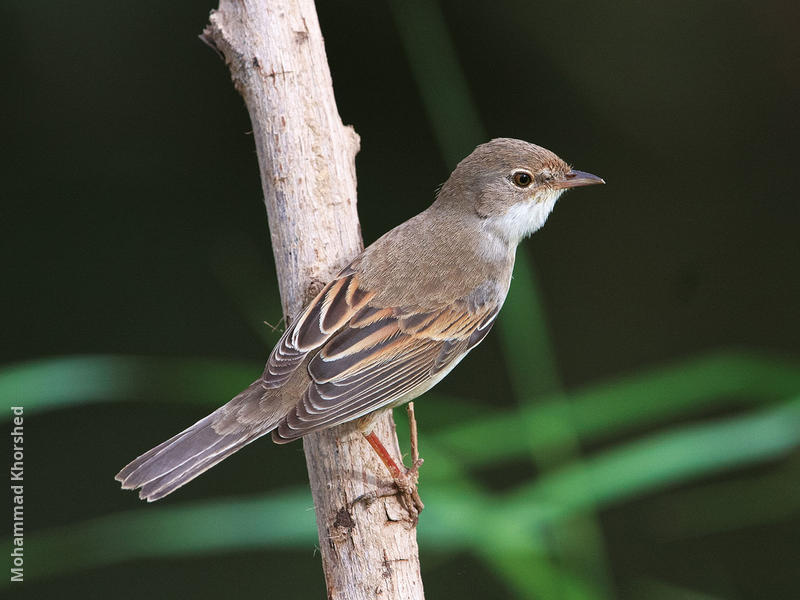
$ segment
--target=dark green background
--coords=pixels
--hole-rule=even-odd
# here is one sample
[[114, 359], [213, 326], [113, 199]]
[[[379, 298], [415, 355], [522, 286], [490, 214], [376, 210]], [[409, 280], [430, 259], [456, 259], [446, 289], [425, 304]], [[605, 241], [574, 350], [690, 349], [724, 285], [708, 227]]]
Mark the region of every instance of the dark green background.
[[[489, 136], [519, 137], [548, 147], [578, 168], [604, 176], [607, 186], [567, 193], [544, 229], [520, 248], [535, 264], [558, 367], [567, 389], [705, 351], [734, 347], [796, 357], [800, 351], [800, 206], [795, 188], [800, 157], [798, 5], [785, 2], [447, 2], [441, 4], [471, 94]], [[237, 359], [259, 364], [278, 335], [264, 329], [281, 318], [249, 118], [222, 62], [197, 39], [212, 5], [204, 2], [24, 2], [5, 3], [1, 236], [3, 263], [2, 363], [84, 353]], [[359, 209], [365, 243], [426, 207], [453, 165], [442, 157], [389, 7], [382, 2], [320, 2], [318, 7], [340, 113], [362, 136], [358, 159]], [[640, 586], [652, 578], [696, 591], [696, 598], [789, 598], [797, 591], [800, 523], [795, 515], [716, 535], [662, 542], [641, 524], [669, 517], [664, 504], [690, 484], [653, 493], [603, 511], [600, 516], [615, 593], [620, 598], [655, 597]], [[119, 492], [112, 476], [125, 462], [203, 414], [198, 406], [132, 402], [49, 412], [26, 422], [26, 532], [140, 507], [132, 494]], [[232, 597], [307, 598], [324, 596], [317, 558], [310, 546], [304, 551], [246, 551], [209, 556], [146, 560], [23, 584], [9, 590], [35, 597]], [[306, 480], [300, 446], [273, 447], [264, 441], [228, 461], [167, 502], [279, 489]], [[469, 555], [427, 557], [422, 548], [428, 597], [508, 598], [511, 593], [494, 574]], [[508, 407], [510, 389], [495, 334], [441, 385], [442, 391]], [[798, 458], [796, 454], [753, 468], [765, 472]], [[483, 475], [502, 485], [503, 472]], [[419, 408], [424, 434], [425, 402]]]

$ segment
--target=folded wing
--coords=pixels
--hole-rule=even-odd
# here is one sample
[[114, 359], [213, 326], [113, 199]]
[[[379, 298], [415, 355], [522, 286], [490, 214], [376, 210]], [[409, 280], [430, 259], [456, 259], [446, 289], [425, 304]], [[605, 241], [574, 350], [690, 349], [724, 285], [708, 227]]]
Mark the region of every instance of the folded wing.
[[411, 399], [435, 383], [488, 333], [499, 309], [496, 305], [471, 311], [467, 302], [458, 303], [430, 311], [375, 306], [368, 303], [356, 312], [342, 328], [326, 342], [307, 365], [311, 382], [301, 400], [291, 409], [272, 434], [274, 441], [281, 443], [290, 441], [313, 431], [332, 426], [361, 417], [373, 411]]

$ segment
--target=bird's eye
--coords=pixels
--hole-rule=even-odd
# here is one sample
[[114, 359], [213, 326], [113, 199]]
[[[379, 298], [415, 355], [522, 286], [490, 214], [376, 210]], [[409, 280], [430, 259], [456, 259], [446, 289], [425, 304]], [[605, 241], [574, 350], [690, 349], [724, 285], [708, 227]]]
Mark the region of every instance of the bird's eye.
[[512, 179], [515, 185], [519, 187], [524, 188], [528, 187], [532, 183], [533, 179], [531, 175], [527, 172], [523, 171], [517, 171], [512, 175]]

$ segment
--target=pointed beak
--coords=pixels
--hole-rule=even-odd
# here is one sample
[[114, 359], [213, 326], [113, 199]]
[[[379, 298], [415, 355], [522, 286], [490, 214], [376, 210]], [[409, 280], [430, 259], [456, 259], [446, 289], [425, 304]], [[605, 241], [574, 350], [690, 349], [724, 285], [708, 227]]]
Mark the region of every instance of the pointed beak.
[[576, 170], [570, 170], [564, 177], [564, 179], [555, 183], [555, 187], [558, 189], [563, 189], [596, 184], [605, 184], [605, 181], [601, 178], [595, 175], [589, 173]]

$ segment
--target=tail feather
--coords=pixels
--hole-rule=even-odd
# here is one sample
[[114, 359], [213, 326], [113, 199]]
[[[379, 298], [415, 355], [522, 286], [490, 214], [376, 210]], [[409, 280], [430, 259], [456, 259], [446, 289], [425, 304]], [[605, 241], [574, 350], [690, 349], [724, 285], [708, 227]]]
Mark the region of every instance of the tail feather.
[[160, 499], [193, 479], [236, 451], [275, 428], [283, 415], [278, 397], [274, 406], [261, 407], [267, 393], [257, 380], [227, 404], [199, 421], [190, 427], [135, 459], [116, 475], [116, 479], [121, 482], [123, 489], [142, 488], [139, 497], [151, 501]]
[[199, 455], [212, 450], [233, 435], [220, 436], [213, 430], [214, 413], [199, 421], [187, 429], [136, 459], [122, 470], [116, 478], [123, 483], [122, 488], [131, 489], [140, 487], [181, 467]]
[[238, 440], [220, 450], [212, 451], [212, 447], [189, 463], [184, 463], [183, 468], [172, 470], [144, 484], [138, 496], [150, 502], [158, 500], [178, 489], [201, 474], [265, 433], [261, 432]]

